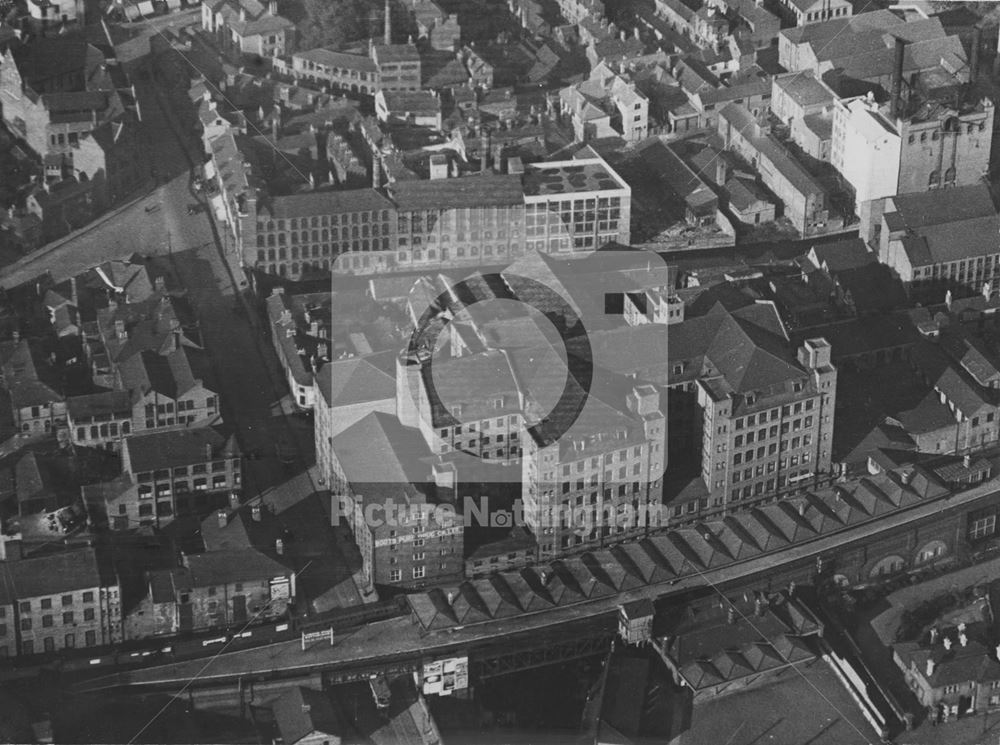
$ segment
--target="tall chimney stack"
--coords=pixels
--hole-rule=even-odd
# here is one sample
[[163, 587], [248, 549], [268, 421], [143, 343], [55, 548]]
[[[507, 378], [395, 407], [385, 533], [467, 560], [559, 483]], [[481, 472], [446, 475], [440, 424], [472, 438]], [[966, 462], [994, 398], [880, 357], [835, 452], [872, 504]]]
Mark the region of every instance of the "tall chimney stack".
[[480, 168], [481, 172], [485, 173], [488, 166], [489, 144], [489, 132], [484, 126], [481, 130], [481, 139], [480, 148], [481, 152], [480, 159]]
[[384, 42], [387, 46], [392, 43], [391, 7], [391, 0], [385, 0], [385, 6], [384, 13], [385, 17], [384, 30]]
[[905, 51], [906, 42], [898, 36], [895, 41], [895, 61], [893, 73], [891, 97], [891, 114], [893, 117], [901, 115], [901, 100]]
[[982, 43], [982, 29], [978, 24], [973, 27], [972, 43], [970, 63], [969, 85], [975, 85], [978, 79], [978, 71], [980, 64], [980, 59]]

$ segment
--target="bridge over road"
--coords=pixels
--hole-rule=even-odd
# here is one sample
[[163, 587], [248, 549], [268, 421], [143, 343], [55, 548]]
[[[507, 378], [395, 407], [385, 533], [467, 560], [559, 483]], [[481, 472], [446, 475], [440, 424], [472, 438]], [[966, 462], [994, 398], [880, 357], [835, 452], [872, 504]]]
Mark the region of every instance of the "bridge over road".
[[846, 565], [869, 566], [883, 554], [899, 552], [899, 545], [913, 545], [931, 535], [946, 541], [952, 553], [965, 536], [968, 512], [995, 504], [1000, 490], [1000, 479], [993, 479], [963, 492], [937, 497], [749, 559], [714, 568], [696, 569], [672, 580], [569, 604], [428, 633], [413, 618], [399, 617], [357, 628], [336, 639], [334, 644], [316, 643], [303, 650], [298, 640], [219, 654], [211, 658], [163, 664], [82, 680], [74, 686], [77, 690], [100, 690], [123, 687], [158, 690], [233, 684], [242, 678], [263, 680], [321, 672], [336, 679], [360, 679], [385, 670], [416, 668], [420, 661], [467, 652], [474, 674], [477, 663], [504, 650], [513, 654], [539, 640], [552, 643], [594, 639], [613, 632], [618, 604], [645, 598], [666, 603], [696, 589], [733, 592], [742, 587], [783, 586], [790, 581], [807, 582], [815, 570], [817, 556], [837, 564], [838, 570], [860, 575], [860, 569], [849, 570]]

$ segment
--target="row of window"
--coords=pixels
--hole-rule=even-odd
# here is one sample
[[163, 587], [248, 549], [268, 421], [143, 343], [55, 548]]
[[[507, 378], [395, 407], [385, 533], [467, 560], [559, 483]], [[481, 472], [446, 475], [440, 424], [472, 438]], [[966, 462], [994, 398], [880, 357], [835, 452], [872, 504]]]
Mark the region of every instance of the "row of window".
[[[966, 130], [969, 135], [975, 131], [983, 132], [985, 129], [985, 122], [968, 123]], [[939, 130], [936, 129], [931, 131], [931, 141], [937, 141], [940, 136]], [[919, 134], [919, 141], [924, 144], [928, 138], [928, 133], [925, 131]], [[908, 138], [909, 144], [913, 144], [917, 138], [916, 133], [911, 133]], [[960, 125], [956, 125], [954, 129], [945, 130], [957, 132]], [[949, 171], [954, 172], [953, 168]]]
[[[775, 472], [776, 468], [780, 468], [783, 470], [788, 467], [794, 467], [801, 463], [808, 463], [811, 459], [811, 454], [806, 452], [799, 455], [793, 455], [786, 459], [782, 458], [777, 464], [773, 461], [766, 464], [766, 473], [770, 474]], [[737, 483], [764, 475], [765, 471], [765, 464], [759, 464], [752, 468], [745, 469], [741, 472], [737, 470], [732, 475], [732, 482]], [[720, 485], [718, 481], [716, 485]]]
[[131, 434], [131, 422], [124, 420], [119, 428], [119, 423], [114, 422], [98, 425], [91, 425], [89, 428], [85, 427], [76, 427], [76, 437], [77, 441], [84, 441], [88, 439], [97, 439]]
[[[170, 469], [161, 469], [151, 472], [140, 472], [136, 474], [136, 480], [141, 483], [146, 483], [154, 481], [168, 480], [172, 478], [185, 477], [191, 474], [207, 474], [210, 468], [213, 473], [225, 472], [227, 465], [227, 460], [214, 461], [209, 464], [201, 463], [190, 466], [177, 466]], [[239, 461], [234, 459], [232, 462], [234, 467], [238, 468]]]
[[[74, 612], [70, 611], [62, 613], [62, 625], [71, 625], [76, 623], [76, 617]], [[48, 614], [41, 617], [41, 624], [43, 628], [54, 627], [56, 616]], [[22, 631], [30, 631], [34, 622], [31, 618], [21, 618], [20, 626]], [[95, 617], [95, 612], [93, 608], [85, 608], [83, 614], [83, 621], [93, 621]]]
[[[25, 655], [35, 654], [34, 641], [29, 639], [22, 642], [21, 647], [21, 653]], [[96, 633], [93, 629], [85, 632], [85, 646], [89, 647], [96, 646], [97, 642]], [[45, 637], [43, 640], [43, 648], [45, 652], [50, 652], [55, 651], [55, 641], [54, 637]], [[64, 636], [64, 648], [74, 648], [76, 645], [76, 635], [71, 633]]]
[[368, 225], [377, 220], [388, 223], [389, 217], [389, 210], [381, 210], [380, 212], [366, 211], [343, 214], [330, 214], [299, 218], [289, 218], [287, 224], [285, 219], [257, 221], [257, 232], [267, 232], [293, 230], [308, 228], [327, 227], [337, 226], [341, 224]]
[[799, 414], [805, 411], [809, 411], [813, 409], [815, 404], [815, 400], [811, 398], [803, 402], [798, 402], [793, 405], [787, 405], [757, 414], [752, 414], [736, 419], [734, 425], [736, 430], [747, 428], [770, 421], [776, 421], [779, 417], [787, 417]]
[[[54, 598], [41, 598], [39, 601], [39, 608], [43, 610], [51, 609], [53, 606]], [[63, 607], [72, 606], [74, 602], [74, 596], [70, 594], [60, 596], [60, 602]], [[30, 613], [32, 609], [32, 602], [29, 600], [19, 602], [19, 610], [23, 613]], [[82, 593], [82, 603], [93, 603], [95, 600], [95, 595], [93, 591], [86, 591]], [[0, 606], [0, 618], [5, 617], [5, 609]]]

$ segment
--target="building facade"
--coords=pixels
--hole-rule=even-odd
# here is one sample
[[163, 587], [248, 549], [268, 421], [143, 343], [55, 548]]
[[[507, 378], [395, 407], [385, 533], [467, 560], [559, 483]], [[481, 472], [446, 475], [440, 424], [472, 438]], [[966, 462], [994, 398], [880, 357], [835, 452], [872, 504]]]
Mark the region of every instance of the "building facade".
[[121, 590], [117, 576], [92, 548], [68, 551], [35, 558], [11, 560], [0, 563], [0, 568], [16, 591], [16, 612], [7, 626], [16, 628], [18, 654], [25, 655], [75, 648], [114, 644], [123, 640]]

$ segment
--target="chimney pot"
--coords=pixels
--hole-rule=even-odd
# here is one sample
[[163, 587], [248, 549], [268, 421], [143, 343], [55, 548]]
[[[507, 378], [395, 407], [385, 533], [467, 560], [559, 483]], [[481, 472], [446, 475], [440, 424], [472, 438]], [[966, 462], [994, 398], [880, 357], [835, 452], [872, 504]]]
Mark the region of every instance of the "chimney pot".
[[252, 517], [253, 521], [257, 522], [261, 522], [261, 515], [262, 513], [260, 504], [255, 504], [252, 508]]
[[275, 542], [275, 548], [276, 552], [279, 556], [284, 554], [284, 544], [283, 540], [279, 538]]
[[228, 518], [227, 513], [223, 510], [219, 510], [217, 513], [217, 519], [219, 528], [225, 528], [228, 523]]

